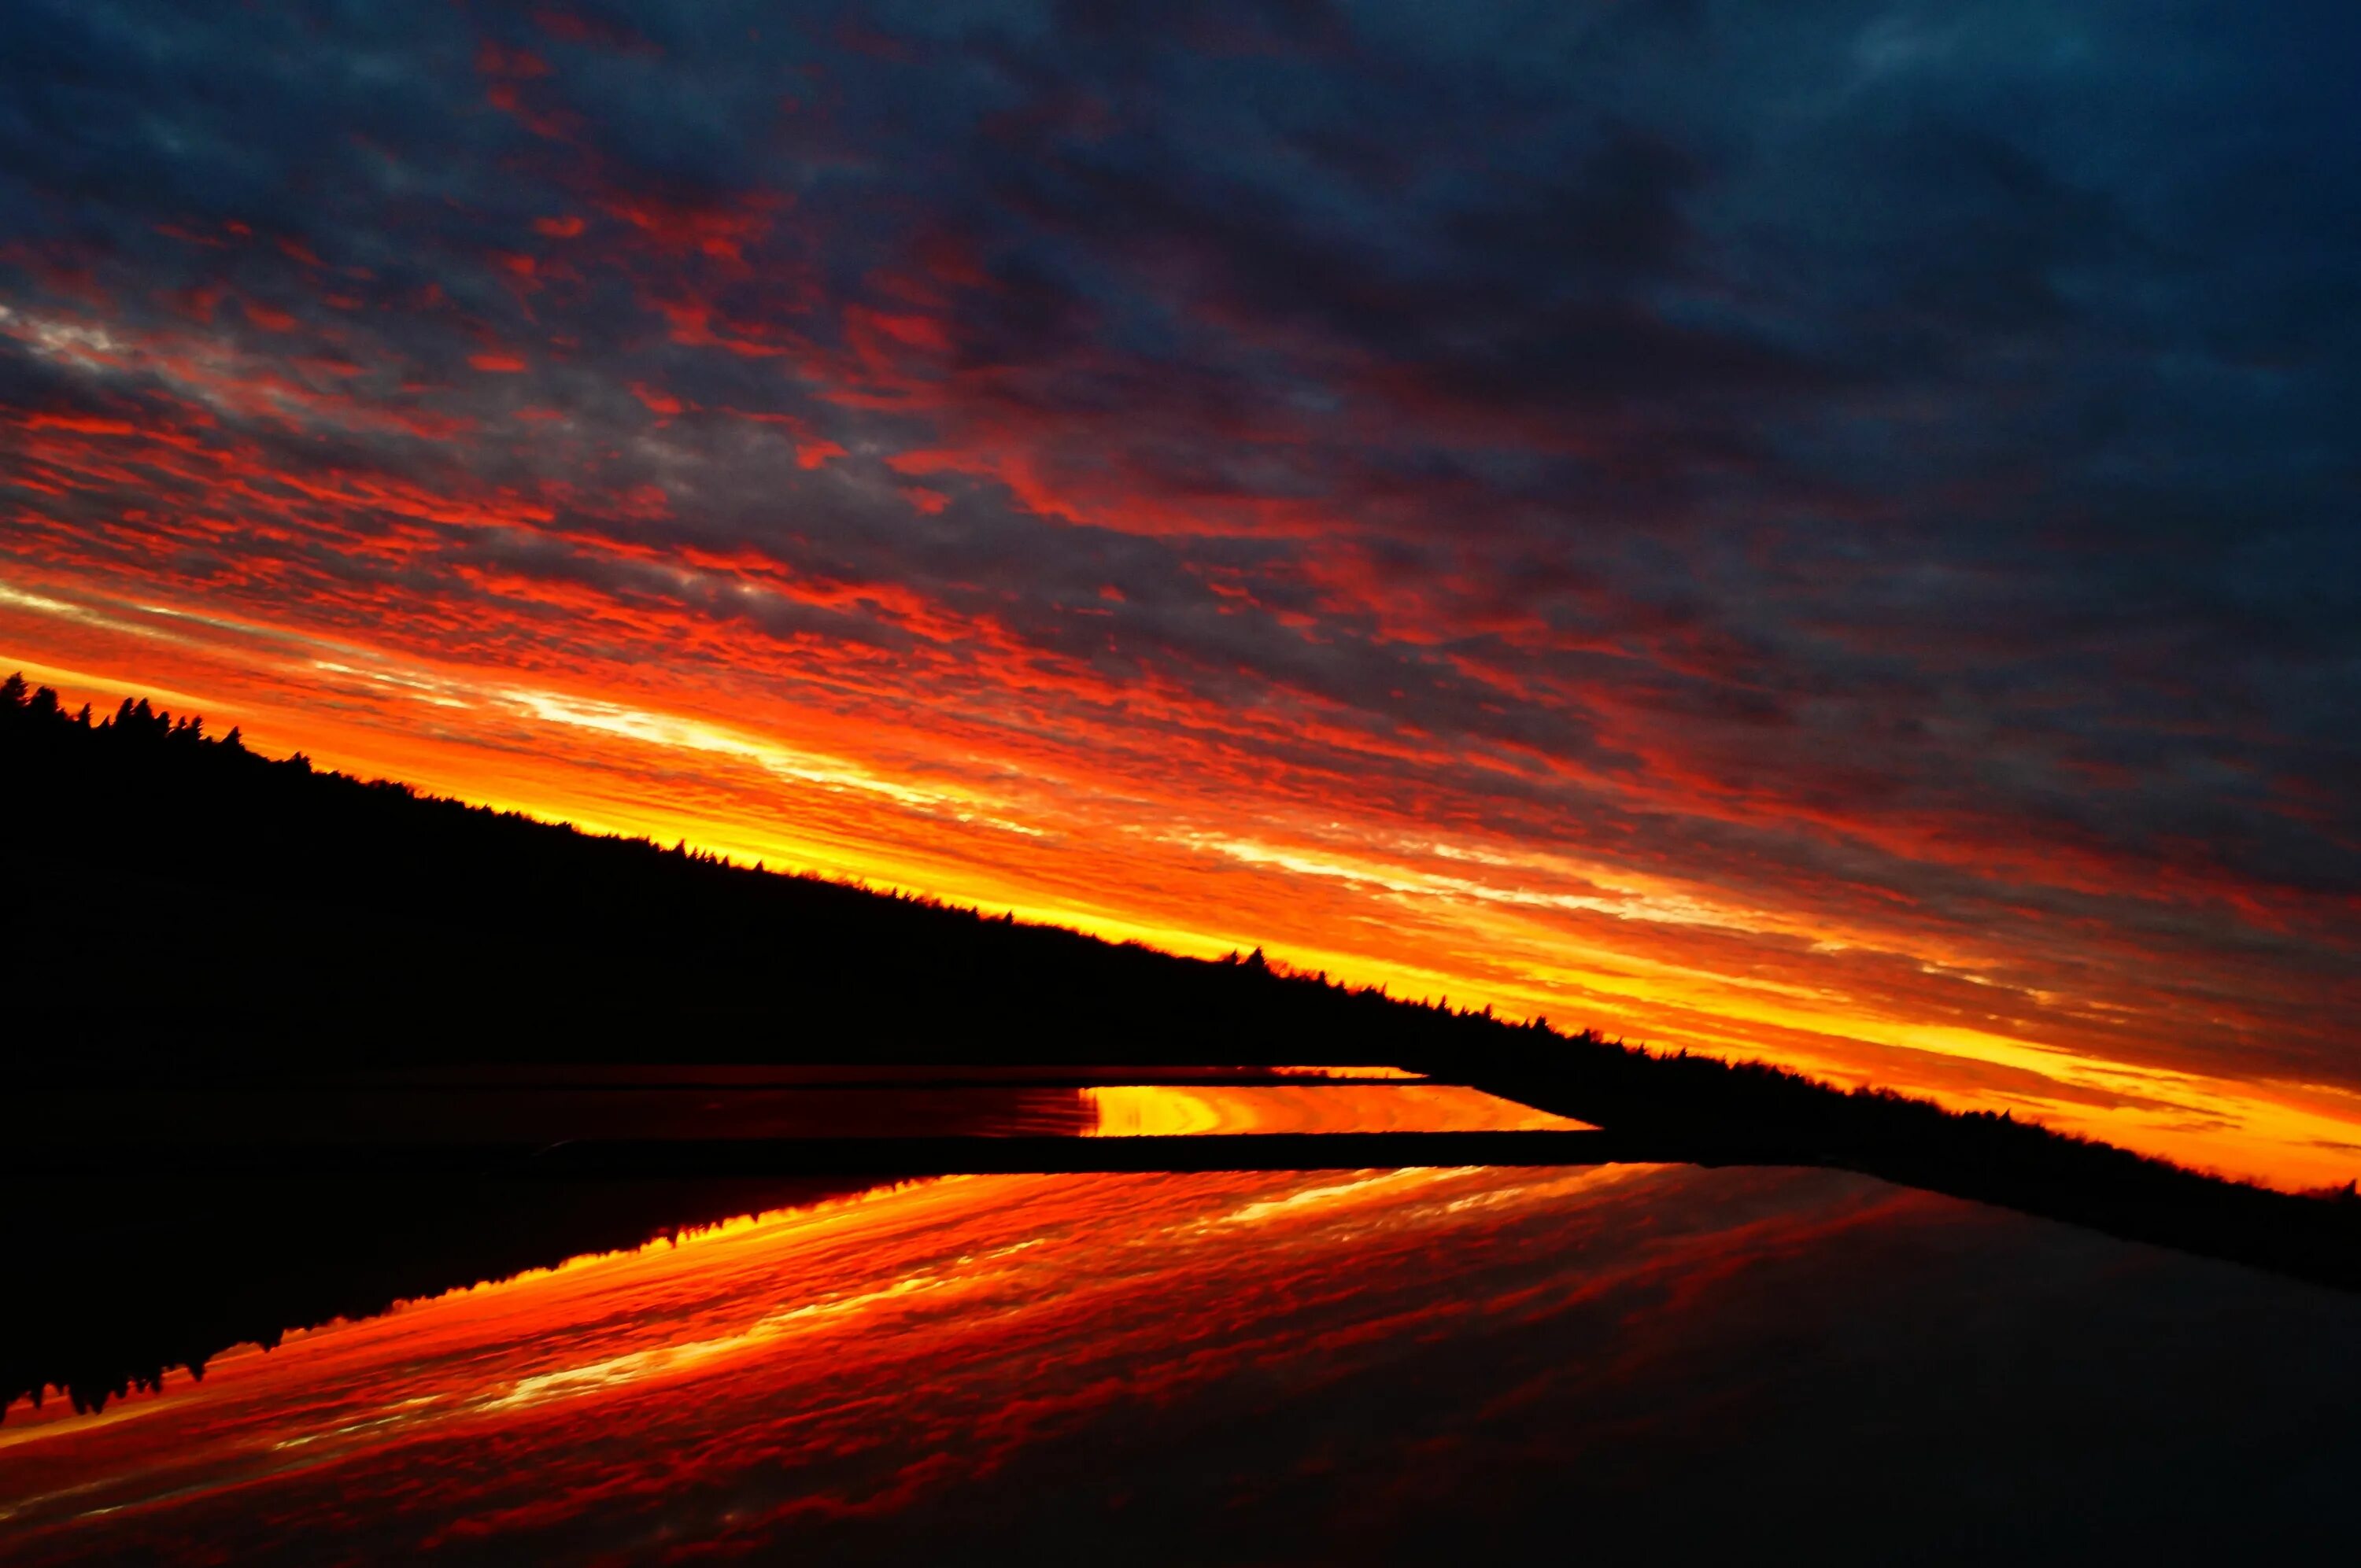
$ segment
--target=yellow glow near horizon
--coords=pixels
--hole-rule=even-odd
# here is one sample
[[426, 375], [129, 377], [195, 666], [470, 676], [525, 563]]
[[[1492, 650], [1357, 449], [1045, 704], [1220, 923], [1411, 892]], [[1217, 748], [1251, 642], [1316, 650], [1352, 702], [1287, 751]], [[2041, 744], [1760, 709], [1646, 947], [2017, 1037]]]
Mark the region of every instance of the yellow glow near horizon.
[[[1362, 829], [1246, 801], [1224, 818], [1203, 799], [936, 751], [914, 763], [893, 730], [868, 731], [793, 706], [714, 716], [647, 693], [597, 692], [387, 653], [361, 643], [146, 605], [82, 600], [0, 584], [0, 663], [103, 708], [133, 693], [244, 726], [251, 745], [591, 830], [689, 842], [738, 861], [870, 883], [1201, 958], [1256, 946], [1336, 981], [1642, 1038], [1654, 1047], [1768, 1059], [1846, 1082], [1872, 1082], [1927, 1095], [1955, 1108], [2004, 1109], [2169, 1157], [2296, 1187], [2339, 1183], [2361, 1170], [2361, 1097], [2340, 1086], [2221, 1077], [2143, 1060], [2077, 1018], [2119, 1015], [2167, 1031], [2127, 994], [2013, 993], [2013, 1005], [2040, 1013], [2039, 1033], [1929, 1014], [1884, 976], [1909, 973], [1993, 990], [1993, 957], [1795, 906], [1765, 909], [1676, 879], [1460, 832]], [[1875, 962], [1882, 992], [1861, 983]]]

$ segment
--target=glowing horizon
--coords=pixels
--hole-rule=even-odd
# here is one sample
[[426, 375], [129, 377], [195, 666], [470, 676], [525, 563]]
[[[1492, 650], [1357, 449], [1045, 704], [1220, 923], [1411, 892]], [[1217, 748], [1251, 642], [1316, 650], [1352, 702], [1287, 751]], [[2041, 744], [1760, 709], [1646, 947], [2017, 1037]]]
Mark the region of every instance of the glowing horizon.
[[[1836, 1081], [1899, 1088], [1956, 1109], [2002, 1109], [2182, 1163], [2292, 1188], [2336, 1185], [2361, 1168], [2361, 1092], [2340, 1084], [2224, 1078], [2097, 1053], [2070, 1030], [2041, 1037], [1912, 1019], [1890, 999], [1852, 997], [1796, 978], [1724, 975], [1630, 938], [1611, 947], [1597, 932], [1694, 928], [1806, 941], [1821, 959], [1865, 948], [1885, 958], [1873, 927], [1813, 927], [1810, 910], [1741, 910], [1702, 890], [1642, 878], [1570, 894], [1523, 884], [1519, 878], [1580, 876], [1565, 860], [1470, 839], [1341, 853], [1316, 830], [1277, 843], [1216, 836], [1183, 818], [1093, 823], [1106, 839], [1078, 835], [1074, 780], [1048, 802], [1037, 789], [990, 795], [969, 782], [895, 774], [867, 760], [763, 738], [739, 718], [668, 713], [495, 675], [491, 679], [366, 646], [150, 605], [109, 605], [0, 587], [0, 662], [104, 712], [126, 696], [203, 713], [214, 733], [238, 724], [254, 747], [578, 827], [713, 850], [742, 863], [866, 882], [1201, 958], [1260, 946], [1279, 961], [1405, 996], [1552, 1020], [1652, 1046], [1776, 1062]], [[1035, 841], [1053, 861], [1078, 841], [1093, 856], [1218, 874], [1224, 902], [1109, 897], [1077, 876], [991, 858], [992, 846]], [[1462, 961], [1437, 961], [1429, 947], [1338, 938], [1300, 917], [1308, 891], [1326, 899], [1315, 911], [1364, 934], [1378, 930], [1378, 911], [1415, 908], [1422, 938], [1444, 938]], [[71, 628], [89, 669], [12, 656], [27, 620]], [[695, 767], [710, 796], [685, 809], [652, 787], [670, 762]], [[135, 672], [159, 654], [184, 659], [186, 674], [151, 685]], [[823, 832], [798, 832], [789, 803], [818, 800]], [[1584, 916], [1591, 928], [1576, 938], [1535, 916]], [[314, 680], [335, 694], [330, 714], [311, 707]], [[1923, 956], [1927, 970], [1958, 967], [1958, 954]]]

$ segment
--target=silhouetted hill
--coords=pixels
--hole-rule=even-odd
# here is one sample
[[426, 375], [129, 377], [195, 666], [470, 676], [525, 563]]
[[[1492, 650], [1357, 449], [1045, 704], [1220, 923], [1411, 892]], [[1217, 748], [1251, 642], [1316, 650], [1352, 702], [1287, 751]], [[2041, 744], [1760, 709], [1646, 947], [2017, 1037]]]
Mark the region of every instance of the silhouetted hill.
[[0, 707], [0, 867], [9, 879], [10, 1075], [17, 1082], [132, 1069], [152, 1078], [467, 1061], [718, 1061], [917, 1063], [1395, 1064], [1467, 1082], [1609, 1128], [1641, 1159], [1830, 1165], [2347, 1287], [2361, 1286], [2361, 1200], [2280, 1195], [1992, 1115], [1960, 1115], [1895, 1095], [1844, 1092], [1766, 1067], [1652, 1055], [1597, 1038], [1391, 999], [1246, 960], [1199, 961], [811, 878], [763, 873], [642, 841], [598, 837], [262, 756], [137, 703], [100, 721], [12, 682]]
[[301, 756], [275, 762], [137, 703], [104, 719], [71, 717], [38, 696], [0, 704], [0, 806], [12, 825], [0, 858], [19, 889], [5, 916], [19, 984], [12, 1004], [74, 1045], [77, 1067], [97, 1052], [161, 1069], [495, 1059], [1339, 1062], [1433, 1037], [1450, 1017], [1242, 964], [1206, 963], [821, 879], [766, 873], [641, 840], [598, 836], [314, 769]]

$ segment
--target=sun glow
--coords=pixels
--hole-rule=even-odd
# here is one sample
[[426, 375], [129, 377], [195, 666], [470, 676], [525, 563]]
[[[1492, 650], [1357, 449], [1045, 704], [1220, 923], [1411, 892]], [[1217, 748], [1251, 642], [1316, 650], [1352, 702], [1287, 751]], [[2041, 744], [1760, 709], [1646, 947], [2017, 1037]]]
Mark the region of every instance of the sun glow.
[[1352, 1085], [1261, 1087], [1100, 1086], [1082, 1091], [1096, 1122], [1090, 1136], [1160, 1136], [1210, 1134], [1580, 1130], [1587, 1124], [1455, 1085], [1404, 1083], [1397, 1085]]

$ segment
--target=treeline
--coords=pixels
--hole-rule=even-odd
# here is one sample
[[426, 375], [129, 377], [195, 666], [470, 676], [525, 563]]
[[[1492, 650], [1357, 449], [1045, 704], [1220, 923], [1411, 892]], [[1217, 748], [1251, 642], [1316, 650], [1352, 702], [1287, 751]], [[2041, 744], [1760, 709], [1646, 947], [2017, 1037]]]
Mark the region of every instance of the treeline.
[[[83, 730], [107, 732], [119, 740], [148, 742], [171, 741], [181, 743], [214, 742], [217, 740], [204, 735], [202, 717], [189, 716], [175, 719], [169, 712], [154, 709], [147, 698], [125, 698], [114, 713], [93, 723], [93, 707], [85, 702], [76, 714], [69, 715], [56, 690], [47, 685], [29, 688], [20, 670], [0, 683], [0, 723], [27, 726], [73, 726]], [[218, 738], [216, 742], [234, 753], [245, 751], [240, 730], [235, 727], [225, 735]], [[292, 762], [309, 766], [300, 754]]]
[[1391, 1064], [1478, 1086], [1609, 1129], [1635, 1158], [1834, 1166], [2347, 1287], [2361, 1287], [2361, 1200], [2273, 1193], [1995, 1115], [1955, 1113], [1892, 1093], [1844, 1091], [1771, 1067], [1650, 1053], [1597, 1037], [1351, 989], [1253, 957], [1207, 962], [823, 879], [779, 875], [641, 840], [606, 838], [260, 755], [136, 702], [95, 720], [16, 682], [0, 708], [0, 862], [12, 894], [0, 906], [11, 964], [8, 1074], [16, 1084], [130, 1069], [157, 1079], [483, 1061], [1189, 1065]]
[[[153, 1071], [402, 1064], [427, 1059], [1322, 1064], [1428, 1055], [1496, 1030], [1483, 1014], [1403, 1003], [1248, 957], [1210, 964], [917, 896], [735, 865], [682, 845], [596, 835], [315, 768], [300, 754], [280, 762], [137, 701], [93, 721], [17, 683], [0, 710], [0, 806], [16, 829], [0, 836], [0, 855], [27, 892], [0, 915], [24, 972], [56, 975], [64, 984], [19, 989], [20, 1017], [49, 1015], [73, 1052], [32, 1050], [19, 1071], [131, 1057]], [[105, 965], [103, 1003], [70, 981]]]

